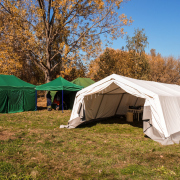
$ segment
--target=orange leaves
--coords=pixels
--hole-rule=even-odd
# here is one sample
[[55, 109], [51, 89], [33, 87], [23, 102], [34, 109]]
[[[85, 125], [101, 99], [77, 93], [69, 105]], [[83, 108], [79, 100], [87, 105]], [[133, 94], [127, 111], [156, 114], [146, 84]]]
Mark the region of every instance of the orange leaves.
[[96, 81], [114, 73], [117, 74], [138, 79], [150, 80], [153, 81], [174, 84], [180, 84], [180, 61], [170, 56], [171, 57], [163, 57], [159, 54], [156, 55], [155, 50], [151, 50], [151, 55], [148, 55], [142, 52], [140, 54], [134, 51], [128, 51], [116, 50], [108, 48], [105, 49], [105, 50], [100, 56], [90, 63], [88, 76]]
[[12, 52], [11, 48], [7, 48], [4, 46], [5, 47], [0, 50], [0, 73], [5, 74], [13, 74], [20, 70], [22, 67], [22, 65], [19, 60], [20, 60], [20, 58], [16, 53], [12, 53]]
[[150, 70], [149, 79], [154, 81], [166, 83], [180, 84], [180, 76], [179, 72], [180, 68], [180, 64], [178, 60], [170, 56], [171, 57], [163, 57], [159, 54], [156, 55], [155, 51], [151, 50], [151, 57], [149, 54], [148, 58], [150, 66]]
[[125, 76], [141, 79], [146, 79], [146, 76], [148, 72], [148, 68], [147, 62], [144, 56], [139, 56], [137, 53], [133, 52], [128, 52], [120, 50], [116, 50], [108, 48], [103, 52], [105, 53], [102, 54], [90, 64], [89, 73], [88, 75], [96, 81], [101, 79], [109, 75], [114, 74], [112, 73], [119, 74]]

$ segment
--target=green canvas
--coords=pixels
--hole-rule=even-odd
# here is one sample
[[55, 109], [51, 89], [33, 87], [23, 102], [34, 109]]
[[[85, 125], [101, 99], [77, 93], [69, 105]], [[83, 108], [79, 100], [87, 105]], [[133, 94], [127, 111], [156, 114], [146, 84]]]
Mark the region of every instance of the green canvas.
[[60, 90], [73, 91], [78, 91], [82, 89], [83, 87], [72, 83], [68, 81], [61, 77], [58, 77], [58, 78], [48, 83], [42, 85], [36, 86], [36, 90], [41, 90], [56, 91]]
[[20, 79], [15, 76], [11, 75], [0, 75], [0, 113], [13, 113], [25, 111], [31, 111], [36, 110], [36, 93], [35, 86]]
[[5, 90], [0, 89], [0, 113], [7, 113], [8, 111], [8, 92], [9, 91]]
[[78, 78], [72, 81], [70, 81], [74, 84], [79, 85], [84, 87], [84, 88], [96, 82], [89, 78], [84, 78], [78, 77]]
[[[44, 90], [51, 91], [51, 100], [53, 103], [55, 93], [58, 91], [60, 99], [60, 102], [62, 101], [62, 90], [63, 92], [63, 100], [67, 105], [68, 109], [72, 109], [75, 97], [77, 91], [81, 90], [83, 87], [72, 83], [68, 81], [61, 77], [58, 77], [58, 78], [48, 83], [38, 86], [36, 86], [36, 90]], [[56, 108], [53, 105], [52, 103], [52, 108]], [[62, 103], [60, 103], [60, 105], [61, 106]], [[61, 110], [61, 107], [60, 108]]]

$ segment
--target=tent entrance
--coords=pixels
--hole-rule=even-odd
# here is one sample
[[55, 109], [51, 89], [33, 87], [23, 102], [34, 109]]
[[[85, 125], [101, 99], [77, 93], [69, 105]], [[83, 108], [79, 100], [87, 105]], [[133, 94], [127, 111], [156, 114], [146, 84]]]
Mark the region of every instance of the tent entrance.
[[[113, 82], [110, 86], [100, 92], [86, 96], [85, 96], [84, 100], [85, 108], [85, 117], [86, 121], [92, 120], [93, 119], [97, 119], [110, 117], [122, 115], [126, 117], [128, 112], [132, 108], [132, 112], [136, 112], [136, 108], [140, 108], [144, 106], [145, 100], [145, 99], [134, 96], [126, 92], [121, 88], [115, 84]], [[138, 113], [134, 113], [135, 116]], [[139, 119], [141, 118], [140, 116]]]

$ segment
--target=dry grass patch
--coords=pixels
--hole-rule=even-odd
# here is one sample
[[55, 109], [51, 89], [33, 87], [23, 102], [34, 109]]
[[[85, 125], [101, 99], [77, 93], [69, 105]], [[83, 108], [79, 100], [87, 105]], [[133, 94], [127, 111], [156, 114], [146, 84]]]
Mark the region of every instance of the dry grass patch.
[[15, 136], [15, 133], [11, 132], [8, 130], [3, 130], [5, 131], [0, 131], [0, 140], [4, 141], [5, 140], [11, 139], [15, 139], [14, 134]]

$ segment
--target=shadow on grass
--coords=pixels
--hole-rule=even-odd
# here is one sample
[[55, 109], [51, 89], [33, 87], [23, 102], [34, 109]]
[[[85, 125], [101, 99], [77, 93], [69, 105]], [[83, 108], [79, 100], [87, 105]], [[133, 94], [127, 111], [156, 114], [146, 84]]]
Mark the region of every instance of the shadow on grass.
[[48, 107], [38, 106], [37, 105], [37, 110], [46, 110], [47, 108]]
[[134, 127], [143, 128], [143, 121], [141, 120], [139, 121], [135, 120], [132, 122], [128, 122], [126, 121], [126, 117], [122, 116], [118, 117], [113, 117], [98, 119], [94, 119], [83, 123], [78, 126], [77, 127], [77, 128], [92, 127], [96, 125], [97, 124], [128, 124]]

